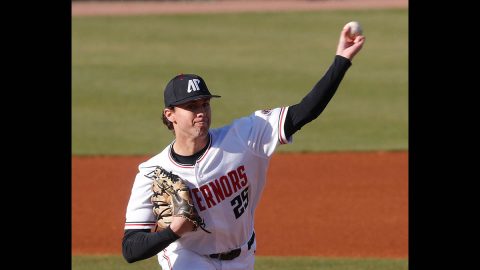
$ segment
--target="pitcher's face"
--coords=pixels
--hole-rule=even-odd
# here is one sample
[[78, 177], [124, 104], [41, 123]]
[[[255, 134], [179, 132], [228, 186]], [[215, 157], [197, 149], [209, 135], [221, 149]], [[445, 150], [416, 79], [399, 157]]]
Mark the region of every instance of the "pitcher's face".
[[208, 135], [208, 131], [210, 126], [211, 117], [210, 98], [204, 98], [202, 99], [194, 100], [186, 103], [175, 106], [174, 110], [165, 109], [164, 113], [166, 116], [174, 125], [175, 132], [176, 136], [187, 136], [193, 138], [201, 137]]

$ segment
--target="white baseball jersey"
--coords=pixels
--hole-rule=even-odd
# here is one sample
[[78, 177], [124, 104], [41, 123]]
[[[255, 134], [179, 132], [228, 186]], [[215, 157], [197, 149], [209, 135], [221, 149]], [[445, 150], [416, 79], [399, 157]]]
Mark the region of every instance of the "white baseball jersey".
[[292, 142], [290, 138], [286, 138], [284, 131], [284, 124], [288, 107], [283, 107], [270, 110], [259, 110], [249, 116], [235, 120], [229, 125], [209, 131], [210, 144], [204, 154], [198, 158], [196, 164], [191, 166], [179, 164], [172, 158], [171, 151], [173, 142], [160, 153], [138, 166], [139, 171], [136, 176], [127, 207], [125, 229], [152, 229], [155, 225], [155, 217], [152, 210], [153, 206], [150, 200], [152, 193], [151, 188], [153, 180], [145, 176], [153, 171], [155, 166], [161, 166], [186, 180], [191, 192], [195, 206], [206, 225], [205, 229], [211, 232], [211, 235], [200, 229], [186, 234], [168, 246], [169, 250], [186, 248], [202, 255], [225, 252], [240, 247], [248, 241], [254, 231], [254, 213], [265, 185], [268, 166], [271, 156], [278, 145]]

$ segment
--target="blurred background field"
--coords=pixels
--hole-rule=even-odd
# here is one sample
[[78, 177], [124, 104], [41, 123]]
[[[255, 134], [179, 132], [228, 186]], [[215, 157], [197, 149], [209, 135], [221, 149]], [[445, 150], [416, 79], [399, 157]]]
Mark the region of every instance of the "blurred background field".
[[[150, 155], [158, 152], [174, 138], [161, 122], [164, 85], [177, 73], [196, 73], [204, 77], [212, 92], [223, 96], [213, 101], [213, 127], [219, 127], [259, 109], [290, 105], [299, 102], [324, 73], [333, 60], [340, 30], [347, 21], [356, 20], [361, 22], [367, 39], [365, 47], [355, 59], [337, 93], [321, 116], [295, 135], [293, 144], [280, 147], [279, 152], [391, 150], [408, 150], [408, 9], [369, 9], [363, 10], [342, 10], [197, 14], [72, 17], [72, 155]], [[257, 256], [255, 269], [266, 269], [393, 270], [408, 269], [408, 258], [372, 258], [272, 257]], [[156, 256], [133, 264], [127, 264], [120, 255], [72, 255], [72, 269], [130, 269], [159, 269]]]
[[[255, 263], [255, 270], [311, 270], [315, 269], [330, 270], [357, 270], [361, 269], [368, 270], [408, 270], [408, 263], [407, 259], [399, 259], [345, 258], [328, 258], [306, 257], [281, 257], [257, 256]], [[121, 256], [115, 255], [95, 256], [74, 256], [72, 259], [72, 269], [79, 270], [109, 270], [113, 269], [118, 270], [136, 270], [159, 269], [157, 258], [155, 257], [131, 264], [127, 264]]]
[[72, 155], [112, 155], [153, 154], [158, 152], [174, 138], [162, 123], [163, 90], [168, 80], [179, 73], [197, 73], [205, 79], [212, 93], [223, 96], [212, 101], [213, 119], [212, 127], [219, 127], [259, 109], [291, 105], [300, 101], [325, 72], [333, 60], [340, 30], [347, 21], [356, 20], [362, 23], [367, 40], [362, 52], [357, 56], [332, 100], [320, 117], [295, 134], [293, 144], [280, 147], [278, 151], [408, 150], [408, 9], [387, 9], [383, 10], [352, 10], [293, 12], [265, 12], [214, 14], [183, 14], [173, 15], [72, 17]]

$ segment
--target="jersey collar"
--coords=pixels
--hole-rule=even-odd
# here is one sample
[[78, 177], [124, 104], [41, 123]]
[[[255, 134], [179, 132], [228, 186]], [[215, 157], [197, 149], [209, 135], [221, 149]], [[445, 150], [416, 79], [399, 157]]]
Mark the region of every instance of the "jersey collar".
[[[170, 145], [168, 153], [169, 158], [172, 163], [177, 166], [183, 168], [192, 168], [196, 165], [183, 164], [176, 161], [173, 156], [173, 146], [175, 142], [175, 139]], [[198, 163], [202, 161], [207, 154], [211, 147], [213, 138], [209, 130], [209, 142], [207, 147], [203, 154], [197, 158], [196, 163]]]

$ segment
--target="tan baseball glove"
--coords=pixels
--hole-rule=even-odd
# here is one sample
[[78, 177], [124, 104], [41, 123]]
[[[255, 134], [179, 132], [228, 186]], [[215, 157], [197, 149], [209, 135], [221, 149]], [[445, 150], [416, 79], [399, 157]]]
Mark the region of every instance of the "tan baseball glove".
[[184, 180], [177, 175], [167, 171], [163, 168], [158, 166], [147, 176], [153, 179], [152, 189], [153, 193], [151, 200], [153, 204], [153, 212], [157, 220], [154, 231], [158, 231], [165, 228], [172, 223], [172, 216], [179, 216], [187, 219], [194, 224], [194, 231], [199, 227], [209, 233], [211, 233], [204, 228], [205, 224], [203, 220], [199, 215], [193, 203], [189, 189]]

